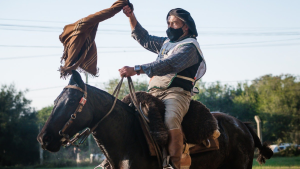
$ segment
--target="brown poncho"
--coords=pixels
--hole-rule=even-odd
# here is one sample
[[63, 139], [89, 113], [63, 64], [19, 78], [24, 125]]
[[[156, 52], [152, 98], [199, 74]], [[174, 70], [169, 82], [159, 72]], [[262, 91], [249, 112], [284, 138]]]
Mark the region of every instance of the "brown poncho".
[[79, 67], [83, 70], [95, 76], [98, 72], [97, 63], [97, 50], [96, 45], [94, 40], [95, 38], [98, 26], [98, 23], [112, 17], [117, 13], [121, 11], [122, 8], [128, 4], [128, 0], [117, 0], [111, 7], [98, 12], [94, 14], [88, 16], [72, 24], [66, 25], [63, 32], [59, 37], [60, 41], [64, 44], [64, 51], [61, 62], [65, 61], [64, 62], [64, 66], [60, 66], [61, 77], [65, 77], [73, 73], [70, 71], [75, 70]]

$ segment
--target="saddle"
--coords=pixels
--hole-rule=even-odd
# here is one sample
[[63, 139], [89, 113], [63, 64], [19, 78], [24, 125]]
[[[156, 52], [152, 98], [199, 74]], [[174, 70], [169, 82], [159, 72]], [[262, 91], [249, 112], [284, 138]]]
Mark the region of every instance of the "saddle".
[[[209, 109], [199, 101], [191, 100], [189, 109], [187, 113], [184, 117], [182, 123], [182, 130], [184, 134], [185, 145], [184, 146], [183, 154], [194, 154], [202, 152], [210, 151], [219, 149], [219, 143], [217, 138], [221, 135], [218, 129], [217, 121], [211, 113]], [[136, 92], [137, 99], [140, 103], [139, 108], [142, 112], [144, 117], [148, 123], [150, 128], [150, 132], [153, 138], [160, 146], [164, 147], [167, 143], [168, 139], [168, 135], [167, 128], [164, 123], [165, 106], [163, 102], [157, 98], [148, 93], [144, 92]], [[156, 154], [149, 134], [147, 134], [145, 126], [141, 125], [146, 139], [148, 144], [151, 156], [156, 156]], [[125, 103], [129, 105], [131, 104], [131, 99], [129, 95], [127, 95], [121, 100]]]

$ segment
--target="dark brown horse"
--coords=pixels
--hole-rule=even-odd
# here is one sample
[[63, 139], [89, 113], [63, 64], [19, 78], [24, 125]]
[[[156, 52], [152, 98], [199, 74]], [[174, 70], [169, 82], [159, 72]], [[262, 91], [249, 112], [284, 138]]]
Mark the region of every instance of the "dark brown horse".
[[[156, 157], [151, 157], [135, 111], [130, 107], [119, 100], [117, 100], [116, 106], [110, 115], [105, 118], [94, 131], [93, 135], [98, 145], [112, 165], [116, 169], [158, 169], [162, 168], [158, 163]], [[255, 147], [259, 147], [260, 153], [259, 161], [263, 162], [265, 158], [270, 158], [273, 152], [265, 146], [262, 146], [257, 136], [251, 128], [235, 118], [222, 113], [215, 113], [212, 115], [217, 119], [221, 134], [219, 138], [220, 145], [220, 149], [218, 150], [191, 155], [192, 161], [191, 169], [215, 169], [219, 168], [238, 169], [251, 169]], [[65, 88], [55, 101], [53, 110], [45, 125], [37, 138], [42, 147], [46, 150], [53, 152], [59, 151], [62, 144], [62, 136], [58, 133], [63, 127], [77, 107], [83, 94], [81, 91], [70, 88]], [[66, 134], [72, 136], [81, 130], [87, 127], [92, 128], [99, 120], [103, 118], [110, 109], [114, 101], [114, 97], [106, 92], [86, 84], [88, 93], [86, 105], [83, 108], [82, 112], [78, 113], [73, 125], [68, 130]], [[69, 85], [76, 85], [85, 91], [85, 85], [80, 75], [74, 70]]]

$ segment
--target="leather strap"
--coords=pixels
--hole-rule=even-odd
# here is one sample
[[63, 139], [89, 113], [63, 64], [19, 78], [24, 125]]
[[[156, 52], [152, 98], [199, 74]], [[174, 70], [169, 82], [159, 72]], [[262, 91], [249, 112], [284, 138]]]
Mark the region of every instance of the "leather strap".
[[163, 164], [161, 160], [162, 160], [163, 156], [157, 143], [153, 138], [150, 133], [150, 130], [146, 120], [142, 114], [141, 110], [139, 109], [138, 102], [135, 91], [131, 77], [127, 77], [129, 90], [130, 90], [130, 95], [132, 102], [136, 108], [139, 113], [140, 116], [139, 116], [142, 122], [141, 126], [142, 125], [144, 125], [147, 131], [147, 132], [150, 136], [151, 142], [153, 143], [156, 154], [156, 155], [159, 165], [163, 167]]
[[195, 80], [191, 78], [179, 75], [176, 75], [176, 77], [187, 80], [193, 82], [195, 82]]
[[86, 99], [87, 97], [87, 93], [86, 84], [85, 87], [85, 91], [80, 88], [80, 87], [73, 85], [69, 85], [64, 88], [70, 88], [78, 90], [82, 92], [82, 94], [83, 92]]

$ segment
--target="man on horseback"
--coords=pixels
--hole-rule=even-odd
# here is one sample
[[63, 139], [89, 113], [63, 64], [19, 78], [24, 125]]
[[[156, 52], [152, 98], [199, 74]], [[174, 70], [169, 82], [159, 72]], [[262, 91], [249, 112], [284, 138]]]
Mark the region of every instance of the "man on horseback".
[[167, 20], [168, 28], [166, 32], [168, 37], [158, 37], [149, 35], [147, 31], [139, 24], [133, 12], [129, 6], [125, 6], [123, 9], [124, 14], [129, 18], [132, 31], [132, 37], [140, 43], [145, 49], [158, 54], [157, 60], [148, 64], [138, 65], [131, 67], [126, 66], [120, 69], [119, 70], [121, 76], [129, 77], [138, 74], [145, 73], [151, 78], [148, 89], [149, 93], [163, 101], [166, 107], [165, 118], [165, 123], [169, 131], [169, 137], [168, 148], [172, 165], [176, 169], [180, 169], [180, 161], [182, 153], [183, 141], [183, 135], [181, 129], [181, 123], [185, 114], [188, 112], [191, 97], [195, 83], [199, 79], [206, 73], [206, 65], [199, 45], [196, 39], [198, 35], [194, 21], [189, 12], [180, 8], [172, 9], [167, 16]]

